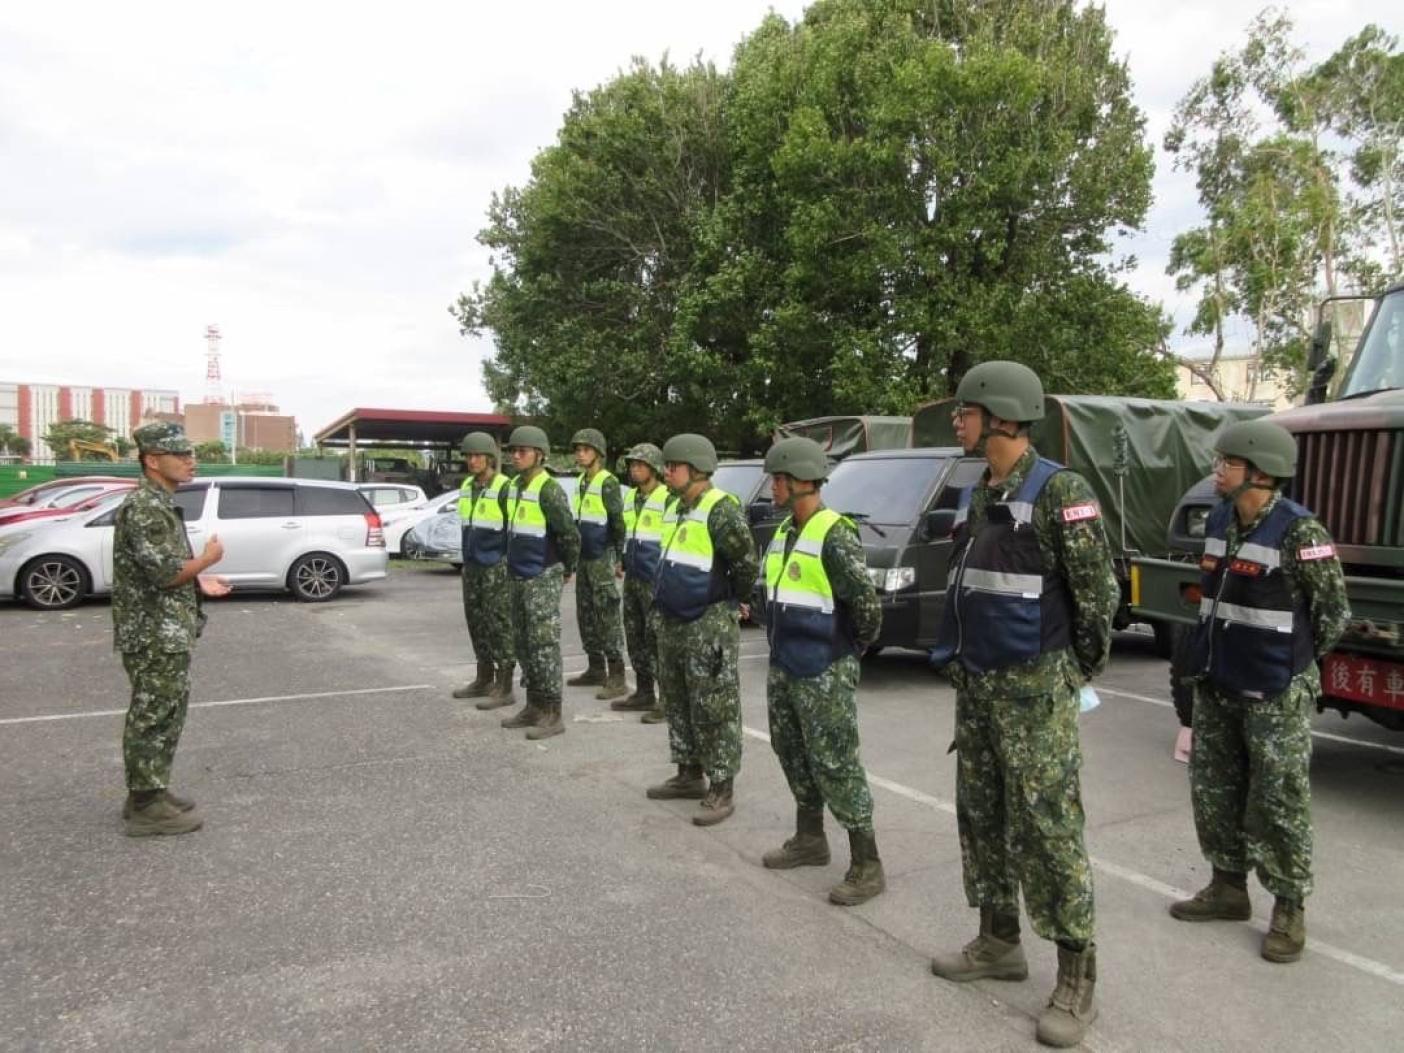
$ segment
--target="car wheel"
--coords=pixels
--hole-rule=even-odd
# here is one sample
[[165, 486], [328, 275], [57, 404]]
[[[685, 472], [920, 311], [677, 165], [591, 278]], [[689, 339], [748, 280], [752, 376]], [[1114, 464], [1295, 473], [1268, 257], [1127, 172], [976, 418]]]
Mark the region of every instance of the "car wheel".
[[303, 602], [323, 602], [333, 599], [340, 592], [346, 581], [346, 571], [340, 561], [327, 553], [312, 553], [301, 557], [291, 566], [288, 577], [288, 586], [296, 599]]
[[26, 565], [20, 574], [20, 592], [29, 605], [42, 610], [62, 610], [77, 606], [89, 592], [89, 578], [85, 567], [75, 559], [61, 555], [40, 556]]

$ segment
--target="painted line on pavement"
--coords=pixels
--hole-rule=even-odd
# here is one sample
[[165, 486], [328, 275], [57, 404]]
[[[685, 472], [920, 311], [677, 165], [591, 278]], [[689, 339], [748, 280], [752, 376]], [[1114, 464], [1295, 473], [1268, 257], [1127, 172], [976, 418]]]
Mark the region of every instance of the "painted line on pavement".
[[[1314, 730], [1311, 733], [1313, 737], [1335, 742], [1380, 750], [1404, 756], [1404, 747], [1358, 739], [1324, 731]], [[1098, 693], [1140, 701], [1172, 709], [1174, 704], [1169, 700], [1096, 685]]]
[[[428, 684], [415, 684], [384, 687], [246, 698], [190, 703], [189, 709], [209, 708], [356, 696], [425, 690], [434, 687]], [[127, 708], [91, 711], [0, 719], [0, 725], [17, 725], [125, 715]]]
[[[1313, 937], [1308, 944], [1309, 950], [1387, 982], [1404, 987], [1404, 974], [1383, 963], [1321, 941]], [[1143, 873], [1092, 856], [1090, 862], [1095, 870], [1171, 900], [1188, 899], [1192, 894]], [[953, 816], [957, 811], [953, 803], [888, 779], [868, 773], [869, 783], [922, 805]], [[764, 732], [743, 725], [745, 735], [769, 743], [770, 737]], [[1264, 933], [1269, 926], [1255, 918], [1251, 925]]]

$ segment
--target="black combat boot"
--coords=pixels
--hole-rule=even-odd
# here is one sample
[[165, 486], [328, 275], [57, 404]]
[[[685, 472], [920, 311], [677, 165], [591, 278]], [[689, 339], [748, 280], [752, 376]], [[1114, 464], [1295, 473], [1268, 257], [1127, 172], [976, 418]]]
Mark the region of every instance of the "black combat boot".
[[881, 861], [878, 855], [874, 832], [868, 831], [849, 830], [851, 865], [843, 881], [831, 889], [829, 898], [832, 903], [845, 906], [858, 905], [885, 891], [885, 877]]
[[762, 858], [763, 866], [770, 869], [789, 869], [804, 866], [823, 866], [829, 864], [831, 858], [829, 845], [824, 830], [824, 814], [822, 808], [816, 810], [797, 808], [795, 836], [784, 842], [781, 848], [765, 853]]
[[604, 684], [606, 680], [606, 662], [603, 655], [589, 655], [587, 669], [565, 681], [567, 686], [599, 686]]
[[513, 690], [513, 663], [508, 662], [498, 666], [492, 688], [488, 697], [476, 703], [476, 708], [480, 710], [491, 710], [515, 704], [515, 696]]
[[492, 688], [495, 677], [495, 668], [493, 663], [480, 661], [477, 665], [476, 679], [454, 691], [451, 696], [457, 699], [463, 699], [483, 697], [488, 696]]
[[1060, 945], [1058, 949], [1058, 980], [1050, 1001], [1038, 1020], [1036, 1038], [1042, 1044], [1058, 1048], [1072, 1047], [1083, 1041], [1088, 1027], [1094, 1022], [1098, 1014], [1095, 998], [1096, 973], [1095, 946], [1090, 944], [1079, 952]]

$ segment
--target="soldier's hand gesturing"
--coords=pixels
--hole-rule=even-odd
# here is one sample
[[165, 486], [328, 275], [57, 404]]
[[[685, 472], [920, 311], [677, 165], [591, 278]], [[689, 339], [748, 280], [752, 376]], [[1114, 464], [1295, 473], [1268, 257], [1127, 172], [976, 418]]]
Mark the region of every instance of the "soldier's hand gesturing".
[[201, 593], [208, 598], [219, 598], [227, 595], [232, 591], [232, 587], [227, 579], [221, 576], [213, 575], [198, 575], [197, 580]]

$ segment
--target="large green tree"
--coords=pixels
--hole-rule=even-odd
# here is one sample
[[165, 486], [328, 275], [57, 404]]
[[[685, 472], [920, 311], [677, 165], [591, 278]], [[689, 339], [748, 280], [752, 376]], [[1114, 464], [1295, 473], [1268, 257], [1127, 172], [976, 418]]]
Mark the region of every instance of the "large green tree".
[[73, 440], [111, 446], [121, 455], [125, 455], [132, 447], [131, 442], [106, 426], [82, 419], [68, 419], [53, 423], [40, 439], [49, 446], [57, 460], [65, 460], [71, 457], [70, 444]]
[[31, 451], [31, 445], [28, 439], [22, 436], [9, 424], [0, 424], [0, 454], [23, 458], [27, 457]]

